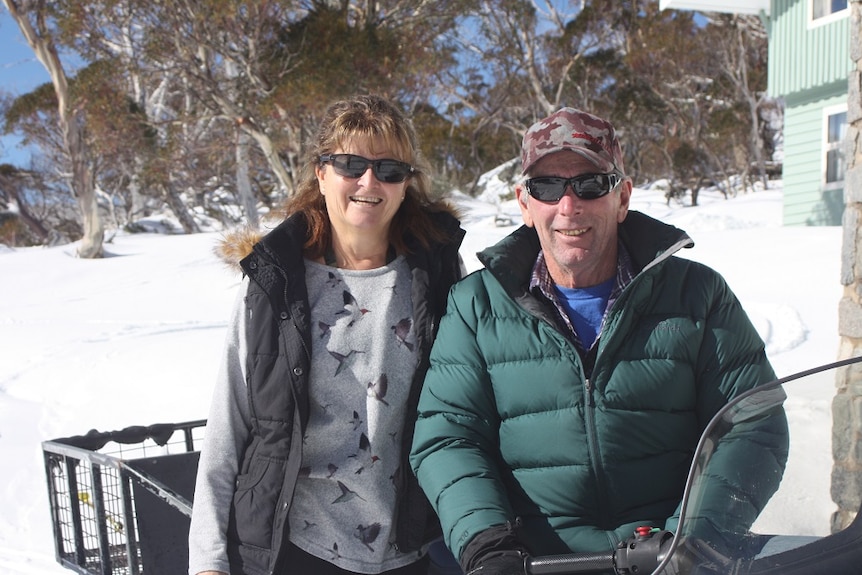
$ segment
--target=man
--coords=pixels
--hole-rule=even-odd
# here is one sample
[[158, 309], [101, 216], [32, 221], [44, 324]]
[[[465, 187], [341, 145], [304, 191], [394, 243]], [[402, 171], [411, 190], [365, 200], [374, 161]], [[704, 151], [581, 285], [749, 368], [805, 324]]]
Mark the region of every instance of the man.
[[[762, 342], [733, 293], [716, 271], [673, 254], [694, 243], [683, 231], [629, 209], [633, 183], [624, 173], [622, 150], [613, 126], [599, 117], [566, 107], [533, 125], [524, 135], [521, 159], [525, 180], [515, 188], [525, 225], [479, 255], [484, 267], [452, 288], [421, 397], [410, 463], [440, 518], [446, 540], [466, 573], [523, 574], [525, 556], [612, 550], [643, 524], [674, 530], [691, 457], [703, 427], [729, 399], [775, 377]], [[786, 459], [786, 421], [780, 409], [757, 421], [756, 437], [744, 436], [733, 449], [756, 462], [765, 479], [742, 495], [735, 491], [743, 479], [728, 471], [739, 463], [726, 450], [728, 475], [717, 482], [723, 523], [711, 517], [704, 522], [719, 532], [747, 530], [776, 488]]]

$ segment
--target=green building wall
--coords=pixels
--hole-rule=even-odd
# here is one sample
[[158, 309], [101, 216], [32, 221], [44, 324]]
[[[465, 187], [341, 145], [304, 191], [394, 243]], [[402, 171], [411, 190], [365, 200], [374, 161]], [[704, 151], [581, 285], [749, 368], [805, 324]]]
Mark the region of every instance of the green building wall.
[[849, 17], [843, 17], [819, 26], [809, 27], [808, 16], [809, 0], [773, 0], [768, 28], [770, 37], [769, 50], [768, 94], [783, 98], [785, 106], [784, 123], [784, 151], [783, 166], [784, 200], [783, 224], [788, 225], [840, 225], [844, 205], [842, 189], [823, 190], [823, 151], [824, 109], [847, 103], [848, 77], [853, 65], [849, 55]]
[[784, 190], [783, 207], [783, 225], [841, 225], [841, 218], [844, 208], [843, 189], [823, 190], [823, 156], [822, 151], [824, 116], [824, 108], [840, 105], [846, 102], [846, 93], [841, 95], [785, 109], [783, 177]]
[[773, 0], [769, 30], [768, 92], [773, 95], [780, 95], [791, 100], [806, 99], [805, 91], [815, 90], [838, 81], [843, 82], [843, 89], [846, 94], [848, 74], [853, 65], [849, 55], [849, 16], [809, 28], [808, 16], [809, 0]]

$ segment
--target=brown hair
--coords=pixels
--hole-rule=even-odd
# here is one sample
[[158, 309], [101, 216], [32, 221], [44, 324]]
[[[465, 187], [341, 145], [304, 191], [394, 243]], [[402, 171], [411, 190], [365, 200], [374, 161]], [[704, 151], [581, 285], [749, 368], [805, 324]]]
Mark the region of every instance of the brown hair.
[[342, 149], [350, 142], [356, 140], [382, 141], [394, 158], [412, 165], [416, 171], [408, 180], [404, 199], [394, 217], [389, 230], [389, 241], [399, 253], [408, 253], [405, 237], [408, 231], [426, 248], [433, 242], [445, 240], [444, 232], [437, 227], [429, 215], [434, 212], [447, 211], [456, 215], [455, 209], [443, 200], [431, 200], [430, 191], [429, 165], [420, 152], [417, 137], [412, 124], [397, 107], [382, 97], [371, 95], [362, 95], [333, 103], [326, 111], [314, 140], [308, 146], [296, 194], [287, 200], [282, 210], [284, 217], [302, 211], [308, 222], [309, 236], [305, 244], [308, 257], [315, 258], [322, 256], [330, 242], [331, 228], [323, 195], [321, 195], [314, 168], [319, 165], [319, 156]]

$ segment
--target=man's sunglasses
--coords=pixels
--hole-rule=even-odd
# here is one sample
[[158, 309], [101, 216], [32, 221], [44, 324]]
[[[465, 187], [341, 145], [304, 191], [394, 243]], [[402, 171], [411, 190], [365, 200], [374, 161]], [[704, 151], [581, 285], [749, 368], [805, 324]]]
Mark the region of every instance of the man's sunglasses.
[[371, 160], [354, 154], [329, 154], [318, 157], [321, 164], [330, 163], [337, 174], [343, 177], [354, 179], [360, 178], [370, 166], [375, 177], [380, 181], [386, 183], [401, 183], [414, 173], [415, 169], [409, 164], [393, 159], [383, 159]]
[[543, 202], [557, 202], [564, 196], [566, 188], [570, 186], [574, 193], [579, 199], [590, 200], [597, 199], [610, 193], [622, 181], [622, 177], [614, 172], [607, 174], [589, 174], [566, 178], [550, 176], [533, 178], [526, 180], [525, 186], [531, 197]]

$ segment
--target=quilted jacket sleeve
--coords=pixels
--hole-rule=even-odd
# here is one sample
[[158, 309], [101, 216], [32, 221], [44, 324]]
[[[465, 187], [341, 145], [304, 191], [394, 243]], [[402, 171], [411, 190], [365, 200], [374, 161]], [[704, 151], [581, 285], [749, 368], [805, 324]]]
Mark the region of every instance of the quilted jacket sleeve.
[[[707, 459], [699, 458], [699, 464], [709, 463], [698, 470], [699, 476], [695, 497], [689, 501], [683, 531], [708, 541], [722, 551], [733, 553], [780, 484], [788, 455], [789, 434], [783, 404], [783, 391], [779, 388], [757, 396], [762, 401], [748, 400], [727, 412], [709, 436]], [[749, 391], [775, 378], [759, 335], [738, 300], [720, 277], [715, 276], [716, 296], [705, 320], [706, 332], [699, 355], [697, 384], [698, 410], [703, 426], [728, 403]], [[677, 530], [680, 514], [678, 508], [676, 515], [667, 520], [666, 529]]]
[[[461, 284], [450, 294], [446, 314], [443, 319], [431, 355], [431, 367], [427, 374], [418, 409], [418, 415], [410, 461], [420, 483], [440, 518], [445, 541], [457, 558], [476, 534], [492, 526], [505, 524], [513, 518], [500, 475], [498, 463], [492, 454], [498, 451], [497, 443], [499, 419], [491, 393], [485, 366], [476, 341], [477, 316], [468, 293], [474, 290]], [[464, 281], [472, 284], [475, 275]]]

